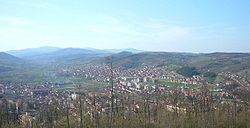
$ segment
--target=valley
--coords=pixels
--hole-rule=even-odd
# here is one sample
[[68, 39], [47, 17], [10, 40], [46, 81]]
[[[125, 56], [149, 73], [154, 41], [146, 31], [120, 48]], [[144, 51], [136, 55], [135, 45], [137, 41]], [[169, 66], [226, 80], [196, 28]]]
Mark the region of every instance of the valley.
[[[18, 57], [5, 53], [0, 54], [0, 64], [2, 69], [0, 73], [1, 107], [1, 114], [4, 119], [0, 121], [2, 126], [13, 126], [21, 124], [26, 127], [45, 127], [49, 126], [58, 127], [77, 127], [83, 124], [89, 127], [132, 127], [178, 127], [176, 123], [172, 123], [164, 124], [163, 122], [175, 116], [174, 122], [185, 121], [190, 117], [190, 121], [180, 125], [183, 127], [192, 127], [193, 125], [210, 127], [214, 126], [219, 127], [221, 122], [235, 126], [239, 125], [248, 126], [249, 122], [239, 123], [243, 120], [248, 120], [244, 113], [249, 114], [250, 85], [249, 81], [250, 57], [250, 53], [214, 53], [204, 54], [182, 53], [154, 52], [149, 52], [143, 51], [134, 53], [129, 51], [125, 51], [116, 53], [106, 50], [94, 50], [75, 48], [66, 48], [33, 55]], [[224, 118], [219, 118], [218, 112], [226, 116], [226, 112], [230, 112], [230, 119]], [[25, 50], [18, 54], [23, 55], [29, 53]], [[227, 104], [228, 108], [223, 107]], [[81, 119], [80, 123], [77, 118]]]

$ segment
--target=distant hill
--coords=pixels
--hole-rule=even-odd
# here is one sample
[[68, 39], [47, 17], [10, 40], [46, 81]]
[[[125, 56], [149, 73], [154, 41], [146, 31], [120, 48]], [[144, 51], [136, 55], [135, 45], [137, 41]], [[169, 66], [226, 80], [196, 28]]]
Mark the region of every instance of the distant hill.
[[214, 78], [218, 73], [227, 71], [240, 73], [244, 74], [250, 74], [250, 53], [217, 53], [201, 54], [185, 53], [163, 52], [143, 52], [135, 53], [127, 51], [123, 51], [118, 53], [111, 52], [106, 50], [102, 50], [89, 48], [69, 48], [57, 49], [43, 50], [43, 54], [30, 54], [21, 58], [8, 54], [9, 53], [0, 52], [0, 80], [8, 81], [12, 81], [12, 76], [16, 76], [16, 80], [22, 80], [27, 79], [28, 81], [33, 80], [37, 80], [50, 78], [50, 75], [45, 75], [55, 70], [53, 65], [70, 65], [95, 64], [100, 64], [107, 63], [107, 57], [113, 55], [113, 67], [119, 67], [125, 70], [131, 68], [138, 68], [142, 67], [146, 65], [152, 65], [160, 67], [164, 67], [165, 66], [169, 69], [173, 70], [180, 74], [188, 76], [192, 76], [194, 74], [199, 74], [209, 76]]
[[12, 82], [16, 82], [18, 83], [25, 82], [27, 83], [37, 81], [46, 81], [44, 80], [48, 78], [45, 75], [48, 70], [49, 72], [49, 69], [45, 69], [44, 66], [34, 64], [28, 61], [3, 52], [0, 52], [0, 83], [4, 82], [2, 83], [8, 82], [6, 83]]
[[3, 52], [0, 52], [0, 73], [2, 72], [11, 71], [20, 67], [24, 65], [25, 63], [23, 60], [19, 58]]
[[88, 61], [95, 58], [106, 56], [112, 54], [110, 53], [102, 50], [94, 49], [96, 50], [92, 49], [74, 48], [63, 48], [65, 49], [60, 49], [49, 53], [38, 55], [37, 55], [26, 57], [24, 58], [27, 60], [35, 62], [42, 64], [49, 63], [78, 63]]
[[126, 48], [124, 49], [104, 49], [107, 51], [113, 53], [127, 52], [135, 53], [139, 53], [144, 51], [132, 48]]
[[[61, 54], [67, 53], [71, 54], [80, 53], [84, 53], [82, 54], [89, 53], [95, 53], [93, 52], [100, 53], [117, 53], [125, 51], [128, 52], [137, 53], [142, 52], [141, 50], [133, 49], [134, 48], [117, 49], [104, 49], [86, 48], [62, 48], [46, 46], [45, 47], [33, 48], [29, 48], [20, 50], [16, 50], [6, 51], [6, 53], [10, 54], [17, 57], [23, 58], [27, 58], [35, 56], [39, 56], [45, 54], [53, 54], [54, 51], [56, 54], [56, 51], [61, 52], [63, 53]], [[60, 51], [61, 50], [63, 51]], [[73, 51], [74, 50], [76, 51]]]
[[221, 72], [226, 71], [237, 72], [250, 69], [250, 53], [212, 53], [208, 54], [200, 54], [196, 56], [192, 59], [188, 61], [188, 65], [191, 65], [196, 67], [201, 70], [208, 70], [216, 72]]
[[60, 49], [61, 48], [54, 47], [50, 47], [46, 46], [48, 47], [31, 48], [19, 50], [15, 50], [7, 51], [7, 53], [15, 56], [23, 58], [21, 57], [24, 57], [35, 56], [48, 53], [56, 51]]
[[113, 53], [113, 58], [114, 66], [118, 66], [124, 68], [124, 69], [133, 68], [137, 68], [144, 65], [154, 65], [158, 66], [169, 65], [173, 64], [176, 65], [181, 66], [185, 65], [186, 61], [191, 57], [193, 57], [192, 54], [191, 54], [187, 56], [186, 53], [178, 53], [160, 52], [143, 52], [134, 54], [130, 52], [120, 52], [122, 53], [114, 54]]
[[101, 57], [107, 56], [115, 53], [124, 52], [138, 53], [143, 51], [131, 48], [123, 49], [101, 49], [103, 50], [92, 48], [67, 48], [47, 47], [41, 47], [39, 48], [32, 48], [20, 50], [16, 50], [8, 51], [9, 54], [22, 58], [31, 62], [40, 63], [40, 64], [53, 63], [57, 62], [58, 63], [83, 63], [88, 62], [92, 60], [97, 59]]
[[41, 64], [68, 64], [101, 63], [106, 63], [106, 57], [112, 55], [113, 57], [114, 66], [118, 66], [125, 69], [132, 68], [137, 68], [145, 65], [166, 66], [171, 67], [171, 69], [176, 70], [180, 69], [182, 67], [195, 67], [198, 71], [205, 72], [211, 71], [214, 72], [221, 72], [228, 71], [235, 72], [250, 71], [250, 53], [217, 53], [201, 54], [185, 53], [163, 52], [145, 52], [135, 49], [127, 48], [129, 49], [103, 49], [103, 50], [91, 48], [62, 48], [62, 49], [54, 47], [40, 47], [42, 48], [20, 50], [18, 51], [8, 51], [11, 53], [18, 56], [22, 56], [22, 58], [30, 62], [35, 62]]
[[0, 64], [5, 65], [11, 65], [23, 63], [24, 61], [21, 59], [12, 55], [8, 54], [4, 52], [0, 52]]
[[[246, 70], [250, 70], [250, 54], [248, 53], [217, 53], [203, 54], [181, 53], [158, 52], [144, 52], [135, 54], [127, 52], [121, 52], [123, 53], [113, 54], [114, 58], [113, 61], [114, 65], [116, 65], [125, 69], [130, 68], [137, 68], [144, 65], [167, 66], [178, 68], [188, 66], [197, 68], [200, 71], [205, 72], [209, 71], [218, 72], [223, 72], [227, 71], [236, 72], [240, 72]], [[95, 60], [95, 61], [100, 62], [100, 58], [99, 60]], [[103, 61], [104, 63], [104, 59], [102, 59]]]

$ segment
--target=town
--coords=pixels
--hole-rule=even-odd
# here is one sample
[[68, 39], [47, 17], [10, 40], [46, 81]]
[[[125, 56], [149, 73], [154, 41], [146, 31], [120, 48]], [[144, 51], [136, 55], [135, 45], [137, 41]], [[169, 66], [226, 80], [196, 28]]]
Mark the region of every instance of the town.
[[[99, 65], [69, 66], [63, 66], [58, 70], [58, 74], [60, 75], [87, 81], [95, 81], [97, 85], [95, 89], [90, 89], [81, 82], [55, 83], [48, 81], [32, 86], [25, 83], [0, 83], [0, 91], [1, 101], [0, 99], [1, 114], [0, 127], [4, 127], [5, 124], [20, 125], [26, 127], [83, 127], [83, 125], [90, 127], [134, 127], [128, 122], [139, 121], [142, 123], [138, 126], [152, 127], [150, 126], [163, 126], [160, 122], [163, 115], [161, 113], [165, 111], [176, 116], [185, 114], [192, 113], [196, 116], [200, 114], [203, 122], [204, 120], [207, 126], [216, 125], [215, 120], [212, 125], [211, 122], [206, 122], [207, 118], [203, 114], [207, 114], [220, 109], [220, 105], [224, 111], [230, 112], [231, 118], [228, 123], [235, 126], [238, 113], [244, 112], [249, 114], [249, 99], [242, 98], [236, 93], [230, 92], [227, 87], [231, 88], [235, 86], [241, 89], [249, 91], [250, 87], [249, 83], [245, 77], [231, 72], [220, 73], [221, 76], [227, 77], [227, 80], [220, 83], [210, 83], [204, 77], [200, 76], [185, 77], [165, 67], [149, 66], [145, 66], [141, 68], [123, 70], [120, 66], [114, 68], [106, 64]], [[169, 127], [178, 125], [169, 123]], [[225, 110], [224, 105], [229, 106]]]

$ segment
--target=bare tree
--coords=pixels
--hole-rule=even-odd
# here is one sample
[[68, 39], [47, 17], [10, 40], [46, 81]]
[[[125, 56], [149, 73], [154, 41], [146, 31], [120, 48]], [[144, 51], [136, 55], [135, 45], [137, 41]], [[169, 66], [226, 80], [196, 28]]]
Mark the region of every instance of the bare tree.
[[113, 56], [110, 56], [106, 58], [107, 62], [110, 66], [110, 76], [111, 90], [111, 111], [110, 115], [111, 113], [110, 118], [110, 123], [109, 121], [110, 128], [112, 128], [112, 124], [114, 120], [113, 118], [114, 114], [113, 116], [114, 108], [114, 90], [113, 75]]
[[79, 100], [78, 98], [79, 102], [79, 106], [80, 120], [80, 128], [83, 128], [83, 110], [82, 99], [82, 95], [81, 88], [82, 88], [80, 84], [78, 85], [77, 86], [77, 87], [79, 95]]
[[67, 123], [67, 128], [70, 128], [69, 117], [69, 101], [68, 100], [70, 99], [66, 98], [66, 109]]

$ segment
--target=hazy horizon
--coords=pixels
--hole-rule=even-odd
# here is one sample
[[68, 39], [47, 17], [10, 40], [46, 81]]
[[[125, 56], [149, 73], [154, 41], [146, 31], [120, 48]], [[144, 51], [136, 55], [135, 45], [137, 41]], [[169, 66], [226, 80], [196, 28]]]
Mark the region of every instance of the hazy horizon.
[[40, 47], [27, 48], [17, 49], [13, 49], [5, 51], [0, 51], [0, 52], [4, 52], [6, 53], [16, 51], [28, 50], [32, 49], [47, 48], [59, 48], [59, 50], [69, 48], [84, 49], [95, 50], [93, 49], [100, 50], [108, 50], [106, 51], [112, 50], [110, 51], [115, 50], [123, 50], [125, 51], [129, 49], [132, 50], [138, 50], [137, 53], [138, 51], [141, 52], [165, 52], [180, 53], [187, 53], [202, 54], [217, 53], [250, 53], [250, 52], [239, 52], [235, 51], [231, 52], [225, 51], [219, 51], [203, 52], [193, 52], [177, 51], [172, 51], [156, 50], [145, 50], [133, 48], [130, 47], [126, 48], [111, 48], [103, 49], [91, 47], [66, 47], [50, 46], [42, 46]]
[[130, 0], [126, 1], [114, 1], [110, 0], [106, 1], [83, 1], [77, 0], [73, 1], [65, 0], [46, 0], [42, 1], [22, 0], [23, 1], [16, 0], [8, 1], [0, 0], [0, 51], [16, 50], [41, 47], [45, 46], [86, 48], [87, 47], [99, 49], [116, 49], [133, 48], [146, 51], [186, 52], [195, 53], [230, 52], [239, 52], [250, 53], [250, 7], [250, 1], [246, 0], [236, 1], [230, 1], [224, 0], [218, 1], [214, 0], [208, 1], [187, 1], [183, 0], [175, 1], [162, 0], [152, 1], [141, 1], [143, 0], [134, 1]]

